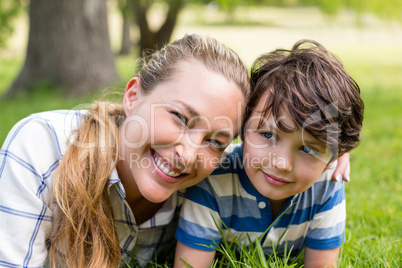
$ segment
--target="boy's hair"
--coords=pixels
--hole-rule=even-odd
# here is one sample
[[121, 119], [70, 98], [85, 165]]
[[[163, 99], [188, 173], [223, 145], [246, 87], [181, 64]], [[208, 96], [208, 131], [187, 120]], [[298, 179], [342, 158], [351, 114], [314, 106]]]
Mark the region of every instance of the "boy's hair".
[[[251, 70], [251, 78], [252, 92], [245, 115], [244, 122], [247, 122], [263, 94], [269, 92], [268, 98], [264, 108], [263, 117], [260, 122], [260, 127], [266, 118], [273, 116], [280, 130], [290, 132], [295, 130], [284, 124], [279, 118], [281, 109], [290, 115], [298, 129], [302, 129], [329, 147], [333, 154], [333, 159], [339, 155], [349, 151], [357, 146], [360, 139], [359, 135], [362, 127], [364, 105], [360, 95], [360, 89], [357, 83], [347, 73], [338, 59], [329, 52], [319, 43], [311, 40], [299, 40], [291, 50], [278, 49], [270, 53], [261, 56], [254, 63]], [[245, 134], [243, 130], [243, 138]]]

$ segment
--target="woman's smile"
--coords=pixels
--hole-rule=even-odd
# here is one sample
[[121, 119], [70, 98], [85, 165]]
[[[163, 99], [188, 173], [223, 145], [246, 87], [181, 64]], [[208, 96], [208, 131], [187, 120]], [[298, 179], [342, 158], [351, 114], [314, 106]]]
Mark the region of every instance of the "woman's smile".
[[[168, 162], [167, 159], [162, 158], [155, 150], [151, 150], [154, 162], [153, 162], [155, 170], [159, 175], [161, 172], [169, 177], [169, 182], [172, 182], [172, 180], [172, 179], [176, 179], [173, 182], [178, 182], [177, 181], [177, 179], [182, 178], [189, 174], [183, 173], [183, 169], [178, 168]], [[164, 179], [167, 176], [163, 176]]]

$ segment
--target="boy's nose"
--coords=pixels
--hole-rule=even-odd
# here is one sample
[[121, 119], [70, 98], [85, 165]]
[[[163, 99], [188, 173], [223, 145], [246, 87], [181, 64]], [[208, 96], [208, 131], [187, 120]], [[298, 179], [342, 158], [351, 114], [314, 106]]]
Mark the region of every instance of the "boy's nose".
[[290, 149], [279, 146], [278, 146], [276, 151], [276, 155], [273, 159], [273, 166], [278, 169], [285, 172], [291, 172], [293, 169], [293, 155]]

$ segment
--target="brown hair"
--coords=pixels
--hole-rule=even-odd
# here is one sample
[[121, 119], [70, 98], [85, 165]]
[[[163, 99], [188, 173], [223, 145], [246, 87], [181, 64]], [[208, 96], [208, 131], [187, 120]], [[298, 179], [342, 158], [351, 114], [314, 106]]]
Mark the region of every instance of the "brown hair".
[[[69, 146], [55, 175], [53, 188], [55, 197], [60, 209], [51, 244], [50, 257], [53, 268], [60, 261], [65, 262], [68, 267], [85, 268], [115, 267], [119, 264], [121, 256], [119, 242], [108, 192], [108, 179], [111, 173], [116, 166], [119, 158], [119, 136], [118, 131], [120, 120], [124, 115], [124, 111], [121, 105], [105, 102], [97, 102], [92, 105], [89, 115], [85, 116], [79, 129], [72, 133]], [[233, 81], [247, 98], [250, 90], [249, 80], [246, 67], [235, 52], [211, 38], [195, 35], [186, 35], [185, 37], [166, 46], [150, 57], [145, 59], [138, 74], [142, 90], [146, 93], [151, 91], [157, 85], [167, 80], [174, 75], [177, 62], [184, 60], [195, 60], [202, 63], [208, 68], [225, 76], [229, 81]]]
[[[347, 73], [338, 59], [317, 42], [310, 40], [301, 40], [295, 44], [291, 50], [279, 49], [258, 58], [254, 63], [251, 70], [251, 76], [252, 94], [245, 113], [245, 123], [248, 120], [263, 94], [269, 91], [269, 95], [265, 105], [263, 119], [272, 115], [275, 120], [279, 118], [279, 109], [283, 108], [291, 116], [298, 128], [302, 128], [318, 140], [328, 145], [332, 152], [334, 157], [349, 151], [357, 146], [360, 139], [359, 135], [362, 125], [364, 105], [360, 95], [360, 87]], [[290, 132], [296, 129], [291, 129], [279, 119], [278, 127], [283, 131]], [[245, 134], [243, 131], [243, 139]]]

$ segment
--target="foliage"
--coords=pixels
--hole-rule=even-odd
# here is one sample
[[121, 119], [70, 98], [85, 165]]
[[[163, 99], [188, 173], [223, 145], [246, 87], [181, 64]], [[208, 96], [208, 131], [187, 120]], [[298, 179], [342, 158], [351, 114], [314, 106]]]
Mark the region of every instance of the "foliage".
[[[223, 11], [226, 12], [228, 18], [227, 22], [232, 23], [235, 19], [234, 13], [237, 8], [241, 8], [252, 5], [256, 6], [260, 5], [283, 6], [316, 6], [322, 11], [327, 14], [334, 15], [342, 8], [350, 9], [360, 16], [366, 12], [373, 13], [385, 19], [402, 21], [402, 1], [398, 0], [388, 0], [384, 1], [380, 0], [285, 0], [249, 0], [245, 1], [239, 0], [182, 0], [183, 4], [199, 4], [203, 5], [210, 4]], [[27, 0], [2, 0], [0, 3], [0, 48], [4, 46], [8, 37], [13, 33], [13, 19], [18, 15], [21, 10], [27, 6]], [[129, 16], [134, 18], [133, 23], [137, 25], [139, 20], [135, 21], [135, 8], [132, 6], [141, 6], [145, 13], [149, 12], [153, 4], [159, 4], [163, 3], [167, 9], [166, 15], [169, 9], [177, 5], [177, 1], [173, 0], [115, 0], [124, 16]], [[145, 34], [142, 38], [146, 38], [150, 32]], [[175, 17], [180, 13], [177, 11]]]
[[23, 4], [23, 0], [1, 0], [0, 3], [0, 48], [5, 46], [6, 42], [8, 38], [13, 32], [14, 29], [12, 24], [13, 20], [19, 13], [24, 5]]
[[392, 20], [402, 20], [402, 2], [398, 0], [389, 0], [385, 1], [377, 0], [296, 0], [294, 1], [300, 5], [309, 5], [318, 7], [322, 11], [328, 14], [333, 15], [335, 14], [342, 8], [350, 9], [360, 16], [361, 15], [366, 12], [375, 14], [385, 19]]

